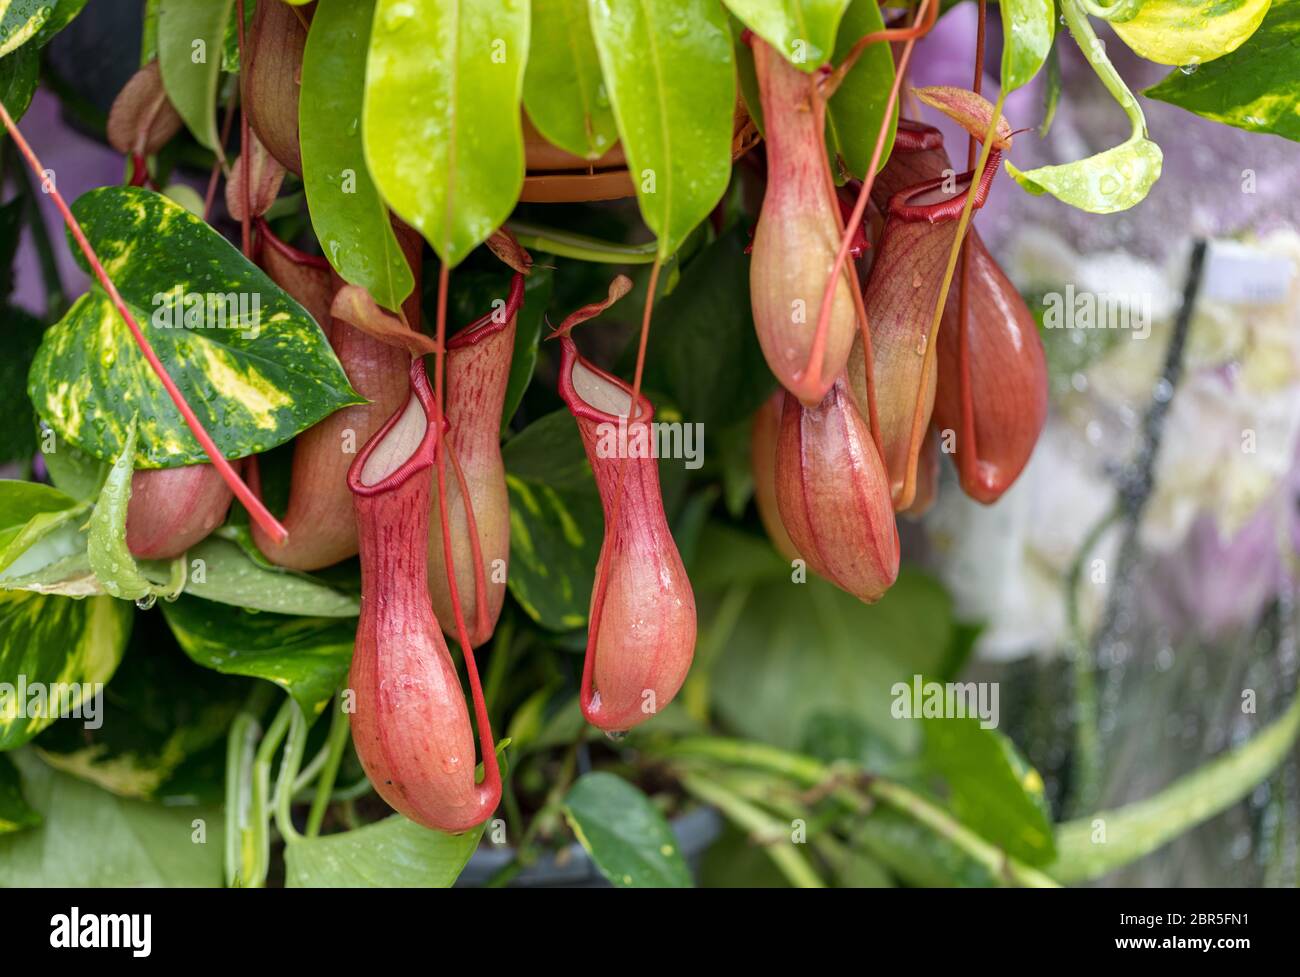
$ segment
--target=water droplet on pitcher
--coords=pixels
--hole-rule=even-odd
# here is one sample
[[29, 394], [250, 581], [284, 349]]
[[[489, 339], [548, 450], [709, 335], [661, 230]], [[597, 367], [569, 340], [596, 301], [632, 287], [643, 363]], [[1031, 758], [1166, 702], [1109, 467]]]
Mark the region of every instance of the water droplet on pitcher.
[[925, 354], [928, 347], [928, 334], [923, 334], [919, 336], [915, 349], [915, 351], [918, 356], [922, 356]]
[[628, 736], [628, 731], [623, 730], [621, 731], [605, 731], [604, 734], [607, 739], [614, 743], [618, 743], [624, 740]]
[[920, 288], [922, 284], [922, 279], [919, 273], [914, 273], [912, 281], [912, 288]]

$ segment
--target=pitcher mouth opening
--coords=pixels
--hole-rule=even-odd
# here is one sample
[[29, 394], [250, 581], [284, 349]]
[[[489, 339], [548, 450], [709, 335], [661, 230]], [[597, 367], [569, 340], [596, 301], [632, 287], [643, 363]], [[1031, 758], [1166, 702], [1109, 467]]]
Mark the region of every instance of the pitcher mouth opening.
[[398, 488], [417, 473], [433, 465], [437, 441], [437, 430], [431, 419], [436, 413], [436, 406], [422, 359], [416, 358], [411, 365], [409, 374], [411, 393], [406, 406], [393, 414], [363, 448], [348, 471], [348, 487], [354, 495], [364, 497], [380, 495]]
[[564, 336], [560, 339], [562, 352], [558, 393], [575, 416], [601, 423], [618, 423], [620, 419], [627, 423], [647, 423], [653, 418], [653, 408], [644, 394], [638, 398], [636, 416], [629, 420], [632, 406], [632, 388], [622, 380], [590, 364], [578, 351], [576, 345], [569, 336]]

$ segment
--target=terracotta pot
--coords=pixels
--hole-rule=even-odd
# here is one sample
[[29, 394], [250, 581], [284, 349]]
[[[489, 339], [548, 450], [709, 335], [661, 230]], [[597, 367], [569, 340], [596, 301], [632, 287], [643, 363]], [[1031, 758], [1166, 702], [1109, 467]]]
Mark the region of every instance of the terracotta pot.
[[[579, 202], [618, 199], [635, 196], [635, 188], [621, 144], [617, 143], [598, 160], [590, 161], [571, 154], [549, 143], [535, 128], [526, 115], [522, 116], [527, 170], [520, 198], [524, 202]], [[759, 138], [756, 127], [738, 99], [733, 122], [732, 159], [737, 159], [755, 145]]]

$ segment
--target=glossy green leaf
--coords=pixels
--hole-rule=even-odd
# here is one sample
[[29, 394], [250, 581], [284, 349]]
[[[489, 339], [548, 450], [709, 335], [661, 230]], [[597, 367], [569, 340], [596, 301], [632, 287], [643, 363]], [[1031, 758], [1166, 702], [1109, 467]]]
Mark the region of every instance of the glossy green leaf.
[[220, 887], [222, 871], [221, 811], [213, 807], [172, 807], [136, 800], [125, 800], [68, 775], [53, 770], [28, 751], [22, 751], [14, 758], [21, 771], [26, 797], [43, 817], [41, 826], [0, 838], [0, 887]]
[[286, 886], [292, 888], [344, 888], [367, 887], [398, 888], [446, 888], [452, 885], [477, 848], [484, 829], [483, 824], [463, 834], [452, 835], [423, 828], [398, 814], [352, 831], [320, 837], [302, 839], [286, 847]]
[[530, 47], [523, 94], [524, 104], [533, 125], [551, 143], [577, 156], [594, 160], [607, 153], [619, 138], [591, 31], [587, 0], [548, 0], [533, 5]]
[[414, 287], [414, 278], [394, 234], [390, 218], [367, 169], [361, 131], [361, 121], [367, 51], [374, 8], [374, 0], [318, 0], [303, 56], [299, 122], [304, 185], [313, 227], [326, 257], [344, 280], [367, 289], [378, 304], [395, 312]]
[[711, 244], [687, 266], [676, 289], [656, 306], [654, 317], [654, 342], [648, 347], [644, 389], [666, 394], [681, 411], [684, 422], [702, 424], [706, 438], [727, 425], [749, 417], [776, 386], [754, 332], [749, 299], [749, 260], [744, 251], [748, 237], [739, 223]]
[[42, 46], [48, 43], [56, 35], [71, 23], [81, 12], [87, 4], [89, 0], [46, 0], [46, 6], [54, 8], [39, 30], [34, 40], [36, 46]]
[[607, 880], [615, 887], [687, 888], [693, 885], [690, 873], [667, 821], [646, 795], [617, 775], [605, 772], [593, 772], [582, 775], [568, 791], [564, 803], [565, 816], [575, 835]]
[[[952, 604], [941, 586], [921, 573], [905, 569], [894, 586], [876, 605], [867, 605], [809, 574], [806, 583], [792, 583], [788, 563], [782, 581], [755, 585], [712, 671], [711, 684], [719, 717], [742, 735], [791, 748], [800, 745], [808, 719], [819, 712], [855, 717], [881, 739], [904, 751], [919, 743], [919, 724], [894, 719], [891, 713], [893, 684], [911, 681], [914, 674], [933, 674], [941, 663], [952, 629]], [[748, 550], [721, 554], [702, 541], [698, 564], [724, 562], [744, 573]], [[725, 571], [705, 569], [702, 575], [716, 579]]]
[[97, 496], [109, 469], [109, 463], [82, 452], [66, 440], [60, 440], [54, 431], [43, 425], [40, 430], [40, 442], [41, 455], [53, 485], [65, 493], [80, 501], [91, 501]]
[[[69, 496], [55, 488], [37, 483], [0, 479], [0, 572], [9, 570], [31, 546], [60, 527], [77, 520], [84, 515], [85, 507]], [[21, 564], [16, 570], [23, 573], [25, 569]]]
[[507, 580], [511, 593], [531, 617], [545, 628], [561, 631], [582, 627], [586, 622], [595, 567], [603, 534], [603, 515], [597, 490], [575, 425], [567, 410], [559, 410], [534, 422], [508, 442], [503, 451], [511, 509], [511, 569]]
[[[849, 172], [860, 179], [864, 177], [871, 158], [895, 75], [893, 59], [889, 43], [877, 43], [868, 47], [827, 103], [827, 141], [829, 150]], [[885, 27], [877, 0], [853, 0], [844, 14], [834, 52], [833, 62], [842, 62], [858, 39]], [[896, 106], [888, 123], [888, 132], [879, 163], [881, 169], [887, 163], [895, 137], [898, 111]]]
[[126, 544], [126, 521], [132, 491], [133, 461], [136, 438], [136, 425], [133, 421], [128, 428], [126, 440], [120, 455], [111, 468], [101, 490], [89, 523], [88, 558], [91, 569], [107, 594], [121, 599], [138, 600], [162, 593], [173, 595], [178, 593], [183, 583], [184, 566], [182, 560], [175, 563], [167, 581], [157, 586], [144, 576]]
[[0, 836], [12, 832], [39, 825], [41, 821], [41, 815], [28, 804], [23, 794], [19, 772], [8, 754], [0, 754]]
[[[105, 596], [80, 599], [15, 591], [0, 593], [0, 751], [21, 745], [57, 718], [50, 705], [64, 705], [64, 713], [81, 708], [83, 691], [109, 679], [116, 669], [130, 635], [134, 606]], [[50, 692], [56, 692], [62, 703], [51, 703]], [[29, 692], [24, 698], [19, 692], [20, 686]], [[61, 683], [69, 688], [52, 688]]]
[[644, 220], [657, 237], [659, 258], [673, 254], [692, 230], [707, 217], [722, 196], [730, 178], [735, 85], [731, 36], [723, 9], [713, 0], [600, 0], [591, 4], [592, 28], [613, 110]]
[[242, 675], [271, 681], [290, 694], [308, 716], [319, 715], [347, 673], [351, 659], [355, 637], [355, 622], [328, 618], [297, 617], [268, 613], [251, 613], [243, 609], [184, 596], [175, 602], [162, 605], [164, 616], [185, 653], [198, 664], [228, 675]]
[[942, 776], [947, 784], [952, 811], [962, 822], [1018, 860], [1037, 867], [1051, 862], [1056, 855], [1052, 825], [1041, 776], [1026, 762], [1009, 739], [996, 730], [982, 728], [977, 718], [926, 718], [925, 723], [925, 759], [928, 767]]
[[223, 43], [235, 0], [160, 0], [157, 20], [158, 54], [163, 83], [170, 101], [198, 143], [221, 154], [215, 111], [221, 72]]
[[1012, 177], [1026, 190], [1037, 195], [1048, 193], [1068, 204], [1090, 213], [1107, 214], [1125, 210], [1142, 201], [1161, 173], [1163, 156], [1158, 144], [1136, 134], [1123, 144], [1073, 163], [1045, 166], [1022, 172], [1008, 161], [1004, 164]]
[[248, 697], [248, 681], [224, 676], [192, 663], [180, 650], [161, 614], [156, 610], [137, 615], [128, 651], [106, 690], [97, 729], [87, 729], [77, 722], [54, 723], [33, 741], [43, 760], [58, 769], [121, 796], [160, 800], [164, 803], [190, 803], [191, 784], [185, 782], [182, 766], [215, 747], [223, 756], [228, 727]]
[[0, 58], [17, 49], [36, 36], [54, 12], [50, 0], [0, 0]]
[[1200, 67], [1190, 75], [1176, 69], [1159, 83], [1143, 92], [1146, 96], [1173, 104], [1206, 118], [1245, 130], [1270, 133], [1300, 142], [1300, 75], [1297, 71], [1297, 53], [1300, 43], [1300, 0], [1274, 0], [1262, 24], [1250, 39], [1233, 53]]
[[1271, 0], [1146, 0], [1132, 19], [1112, 21], [1111, 26], [1130, 49], [1147, 60], [1169, 65], [1194, 65], [1214, 60], [1237, 49], [1257, 30], [1269, 9]]
[[835, 49], [837, 30], [850, 0], [723, 0], [731, 12], [747, 27], [771, 45], [800, 70], [811, 73], [832, 58], [831, 52]]
[[1039, 71], [1051, 50], [1056, 21], [1054, 0], [1003, 0], [1000, 4], [1004, 42], [1001, 66], [1001, 85], [1003, 95], [1008, 95], [1028, 83]]
[[15, 122], [21, 119], [29, 107], [39, 81], [40, 59], [39, 53], [34, 46], [22, 48], [0, 59], [0, 99]]
[[517, 317], [515, 341], [502, 415], [502, 435], [507, 432], [510, 422], [531, 382], [536, 366], [544, 316], [554, 288], [552, 269], [535, 267], [525, 283], [524, 305]]
[[520, 105], [529, 41], [529, 4], [513, 0], [378, 0], [368, 53], [363, 128], [366, 160], [380, 193], [394, 212], [420, 231], [441, 258], [454, 267], [506, 220], [520, 194], [525, 168]]
[[[233, 459], [269, 450], [341, 407], [360, 402], [322, 332], [311, 316], [212, 228], [168, 198], [144, 189], [121, 186], [91, 190], [72, 206], [107, 271], [166, 368], [225, 455]], [[75, 303], [64, 318], [46, 333], [29, 376], [29, 394], [39, 413], [61, 437], [98, 458], [113, 459], [120, 454], [132, 416], [140, 417], [136, 467], [155, 468], [200, 463], [208, 459], [145, 360], [108, 296], [97, 286]]]
[[357, 596], [329, 584], [317, 577], [259, 565], [235, 542], [215, 536], [211, 536], [187, 551], [188, 571], [185, 592], [212, 602], [281, 614], [337, 618], [355, 617], [360, 613]]

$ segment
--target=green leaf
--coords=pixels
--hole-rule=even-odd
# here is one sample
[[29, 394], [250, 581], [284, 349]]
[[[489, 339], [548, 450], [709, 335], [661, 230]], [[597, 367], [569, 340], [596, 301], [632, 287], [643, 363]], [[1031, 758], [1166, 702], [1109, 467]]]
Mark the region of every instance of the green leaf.
[[685, 268], [677, 288], [657, 305], [654, 315], [654, 342], [649, 346], [644, 379], [645, 389], [664, 393], [679, 407], [686, 423], [701, 423], [706, 434], [750, 416], [776, 385], [755, 336], [749, 298], [749, 260], [744, 251], [747, 240], [744, 228], [739, 224], [711, 244]]
[[1004, 96], [1024, 86], [1038, 73], [1052, 48], [1056, 20], [1054, 0], [1001, 0], [1000, 6], [1004, 41], [1001, 66], [1001, 88]]
[[173, 804], [190, 802], [191, 785], [171, 782], [185, 762], [218, 745], [222, 754], [229, 725], [248, 696], [248, 681], [215, 674], [190, 662], [178, 647], [160, 613], [138, 614], [130, 645], [116, 674], [106, 689], [95, 730], [74, 722], [55, 723], [34, 741], [43, 759], [56, 768], [121, 796], [154, 799]]
[[1091, 213], [1106, 214], [1125, 210], [1142, 201], [1161, 173], [1163, 157], [1158, 145], [1138, 133], [1122, 144], [1084, 159], [1067, 164], [1043, 166], [1029, 171], [1021, 171], [1008, 161], [1004, 162], [1007, 170], [1020, 186], [1036, 195], [1048, 193], [1072, 206]]
[[852, 834], [852, 841], [855, 848], [870, 854], [909, 885], [928, 888], [946, 887], [985, 888], [1005, 885], [1004, 881], [991, 875], [987, 869], [955, 844], [904, 814], [886, 806], [880, 806], [858, 824]]
[[0, 0], [0, 56], [7, 55], [34, 38], [53, 14], [53, 5], [47, 0]]
[[15, 757], [23, 776], [24, 790], [33, 807], [43, 815], [44, 824], [0, 839], [0, 887], [214, 887], [222, 885], [221, 811], [216, 808], [176, 808], [135, 800], [124, 800], [83, 781], [53, 770], [25, 750]]
[[529, 4], [511, 0], [378, 0], [368, 52], [363, 125], [366, 160], [380, 193], [394, 211], [423, 234], [440, 258], [454, 267], [506, 220], [519, 196], [525, 171], [520, 102], [529, 43]]
[[585, 774], [569, 789], [564, 802], [565, 816], [575, 835], [607, 880], [615, 887], [689, 888], [694, 884], [671, 829], [661, 813], [641, 791], [613, 773], [593, 772]]
[[554, 288], [554, 280], [551, 268], [534, 268], [525, 283], [524, 304], [517, 316], [515, 340], [502, 415], [502, 434], [506, 435], [511, 420], [531, 382], [536, 367], [543, 319]]
[[0, 100], [16, 123], [21, 119], [29, 107], [39, 80], [40, 59], [38, 50], [33, 46], [28, 46], [0, 58]]
[[507, 579], [511, 593], [532, 618], [547, 629], [563, 631], [581, 627], [586, 623], [595, 566], [603, 537], [603, 513], [594, 480], [572, 417], [563, 409], [539, 419], [509, 441], [503, 450], [511, 508], [511, 571]]
[[[98, 459], [79, 450], [66, 440], [61, 441], [53, 430], [43, 426], [40, 435], [42, 457], [53, 485], [79, 501], [93, 500], [98, 494], [110, 466], [108, 462]], [[50, 451], [44, 450], [47, 443]]]
[[[877, 43], [868, 47], [827, 103], [827, 142], [833, 158], [838, 157], [846, 169], [860, 179], [865, 177], [895, 75], [891, 47], [886, 43]], [[842, 20], [833, 59], [837, 63], [843, 61], [858, 38], [885, 28], [877, 0], [853, 0]], [[880, 169], [885, 166], [893, 147], [898, 113], [895, 105], [879, 164]]]
[[724, 0], [728, 8], [743, 24], [768, 43], [800, 70], [811, 73], [832, 58], [831, 53], [836, 44], [836, 33], [850, 0]]
[[1043, 782], [1039, 773], [1024, 760], [1010, 740], [995, 730], [982, 728], [977, 718], [926, 718], [925, 723], [925, 757], [928, 767], [942, 775], [948, 784], [951, 808], [959, 820], [1012, 856], [1035, 867], [1049, 863], [1056, 855], [1050, 815], [1043, 792]]
[[423, 828], [398, 814], [355, 830], [327, 836], [302, 839], [286, 847], [286, 886], [292, 888], [315, 887], [447, 888], [453, 884], [478, 846], [485, 825], [456, 836]]
[[[260, 453], [282, 443], [339, 408], [360, 402], [321, 330], [308, 313], [207, 224], [170, 199], [139, 187], [114, 186], [88, 191], [72, 208], [108, 273], [168, 371], [227, 458]], [[108, 297], [97, 285], [47, 332], [30, 371], [29, 393], [39, 413], [61, 436], [95, 457], [112, 460], [120, 454], [131, 417], [141, 418], [135, 465], [146, 469], [202, 463], [208, 459], [147, 363]], [[178, 296], [186, 297], [176, 325], [169, 321]]]
[[235, 0], [160, 0], [157, 20], [158, 54], [163, 83], [169, 100], [199, 143], [221, 155], [215, 110], [221, 71], [223, 42]]
[[[221, 59], [221, 71], [228, 73], [238, 73], [240, 68], [239, 32], [238, 18], [234, 15], [238, 8], [234, 8], [227, 22], [222, 44]], [[251, 29], [257, 5], [256, 0], [245, 0], [244, 9], [244, 24], [245, 38]]]
[[0, 836], [12, 832], [39, 825], [42, 819], [39, 813], [28, 804], [23, 794], [18, 770], [8, 754], [0, 754]]
[[[133, 419], [129, 427], [121, 454], [110, 470], [90, 518], [88, 557], [91, 569], [107, 593], [120, 599], [138, 600], [161, 592], [142, 573], [126, 544], [126, 519], [132, 491], [133, 461], [136, 439], [136, 425]], [[177, 580], [166, 592], [173, 593], [180, 587]]]
[[[57, 693], [66, 714], [80, 708], [85, 688], [107, 682], [117, 668], [131, 630], [134, 606], [108, 597], [91, 597], [83, 600], [23, 592], [0, 592], [0, 688], [8, 694], [0, 698], [0, 750], [9, 750], [25, 742], [58, 718], [51, 707], [51, 692]], [[50, 688], [65, 683], [66, 689]]]
[[755, 585], [714, 667], [710, 683], [720, 718], [745, 736], [789, 748], [800, 746], [808, 719], [819, 712], [855, 717], [877, 736], [902, 751], [909, 751], [918, 741], [919, 725], [891, 717], [892, 687], [898, 681], [910, 682], [914, 674], [932, 674], [940, 665], [952, 631], [951, 601], [941, 586], [919, 572], [905, 569], [892, 589], [876, 605], [868, 605], [809, 575], [807, 583], [792, 583], [788, 566], [784, 581]]
[[378, 304], [395, 312], [414, 287], [414, 278], [392, 228], [390, 218], [367, 169], [361, 131], [361, 121], [367, 53], [375, 0], [318, 0], [303, 58], [299, 120], [304, 186], [313, 227], [326, 257], [344, 280], [367, 289]]
[[660, 260], [674, 253], [688, 235], [712, 210], [724, 193], [730, 177], [735, 85], [731, 36], [722, 7], [713, 0], [605, 0], [590, 6], [592, 29], [618, 128], [645, 222], [656, 235]]
[[1147, 60], [1168, 65], [1193, 65], [1214, 60], [1239, 48], [1259, 27], [1270, 7], [1271, 0], [1146, 0], [1132, 19], [1111, 21], [1111, 26], [1130, 49]]
[[591, 30], [587, 0], [551, 0], [533, 6], [530, 48], [523, 93], [524, 105], [534, 126], [550, 143], [580, 157], [596, 160], [607, 152], [617, 140], [617, 129], [605, 87]]
[[1297, 46], [1300, 42], [1300, 0], [1274, 0], [1262, 24], [1250, 39], [1233, 53], [1200, 67], [1192, 75], [1176, 70], [1159, 83], [1143, 92], [1146, 96], [1173, 104], [1206, 118], [1249, 131], [1267, 132], [1300, 142], [1300, 77], [1296, 72]]
[[33, 568], [30, 562], [13, 566], [35, 543], [84, 514], [85, 507], [59, 490], [39, 483], [8, 480], [0, 480], [0, 571], [9, 571], [12, 567], [20, 574]]
[[242, 675], [271, 681], [289, 693], [308, 716], [319, 715], [348, 671], [355, 638], [355, 622], [326, 618], [296, 617], [262, 612], [253, 614], [243, 609], [185, 597], [163, 606], [163, 613], [182, 649], [194, 662], [224, 674]]
[[53, 11], [45, 21], [35, 38], [35, 47], [44, 46], [56, 35], [66, 27], [79, 15], [89, 0], [55, 0], [51, 3], [47, 0], [47, 6], [53, 6]]
[[[213, 602], [280, 614], [338, 618], [356, 617], [360, 612], [357, 595], [339, 589], [316, 577], [261, 565], [253, 560], [238, 544], [227, 539], [211, 536], [187, 551], [189, 569], [184, 592]], [[146, 567], [146, 572], [155, 583], [163, 583], [162, 578], [156, 579]]]

